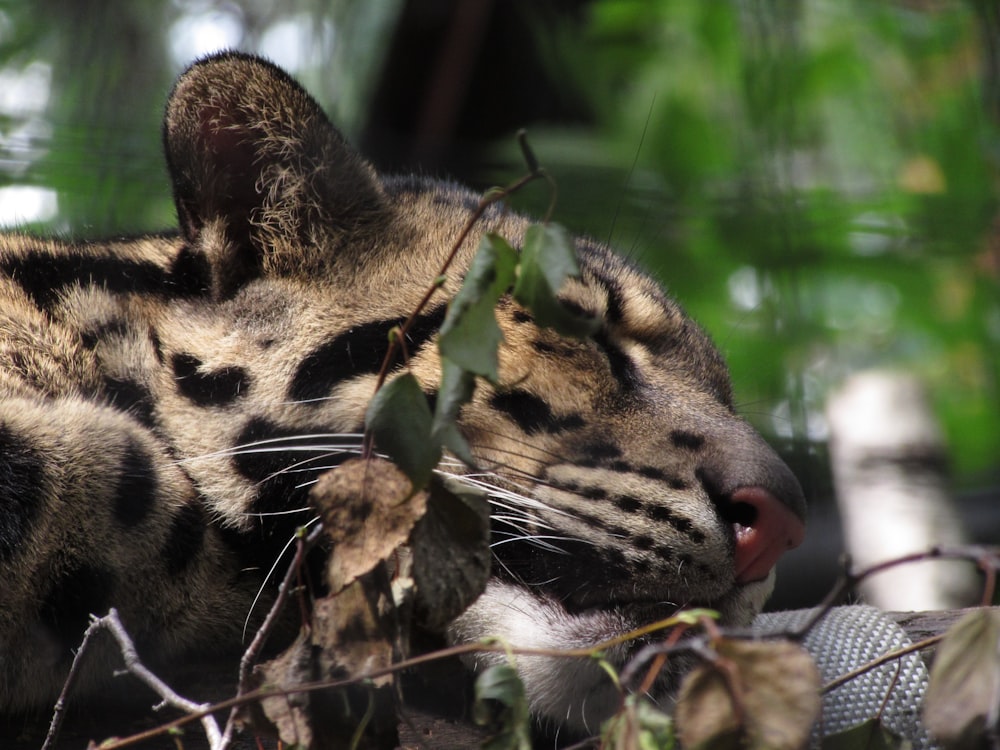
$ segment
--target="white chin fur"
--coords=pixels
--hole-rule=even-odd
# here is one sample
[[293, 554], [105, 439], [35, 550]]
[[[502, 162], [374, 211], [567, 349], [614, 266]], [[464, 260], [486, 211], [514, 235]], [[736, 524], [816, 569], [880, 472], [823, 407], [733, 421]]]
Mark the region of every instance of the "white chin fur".
[[[591, 646], [637, 628], [647, 622], [630, 618], [627, 609], [600, 610], [594, 609], [571, 615], [555, 600], [534, 594], [524, 587], [498, 581], [493, 579], [479, 599], [449, 627], [449, 637], [453, 643], [469, 643], [492, 636], [501, 637], [513, 647], [564, 650]], [[542, 723], [553, 723], [575, 732], [592, 733], [621, 706], [621, 697], [608, 675], [590, 658], [517, 655], [516, 666], [526, 691], [532, 715]], [[741, 588], [715, 605], [722, 615], [722, 625], [746, 627], [760, 610], [775, 584], [773, 571], [767, 579]], [[505, 653], [483, 652], [469, 659], [477, 671], [506, 660]], [[626, 645], [608, 650], [606, 657], [617, 669], [623, 667], [629, 650]], [[670, 696], [653, 696], [665, 700]]]

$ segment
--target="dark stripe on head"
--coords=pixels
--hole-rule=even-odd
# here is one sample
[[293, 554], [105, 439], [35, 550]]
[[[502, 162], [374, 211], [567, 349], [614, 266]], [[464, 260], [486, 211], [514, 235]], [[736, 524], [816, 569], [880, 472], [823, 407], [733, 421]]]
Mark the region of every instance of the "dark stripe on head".
[[178, 253], [172, 261], [169, 274], [169, 282], [173, 295], [180, 297], [195, 297], [208, 294], [211, 289], [211, 265], [204, 253], [192, 251], [189, 246], [184, 246]]
[[618, 386], [619, 391], [628, 391], [636, 389], [642, 382], [634, 361], [617, 345], [611, 342], [605, 330], [602, 330], [592, 336], [592, 340], [605, 356], [611, 369], [612, 375]]
[[539, 397], [521, 389], [513, 389], [494, 393], [490, 399], [490, 405], [495, 409], [507, 415], [528, 435], [534, 435], [542, 432], [553, 434], [582, 427], [586, 424], [580, 414], [572, 414], [561, 417], [556, 417], [547, 403]]
[[680, 430], [675, 430], [670, 433], [670, 438], [671, 442], [675, 447], [697, 451], [704, 445], [704, 437], [691, 432]]
[[[387, 354], [389, 345], [388, 335], [392, 328], [401, 324], [402, 320], [379, 320], [356, 326], [317, 347], [302, 360], [292, 380], [289, 390], [290, 399], [296, 401], [321, 399], [329, 395], [332, 389], [343, 380], [357, 375], [378, 373]], [[446, 306], [442, 305], [427, 314], [418, 316], [408, 334], [406, 344], [407, 349], [412, 357], [438, 330], [444, 319]]]
[[56, 304], [63, 290], [74, 285], [99, 287], [116, 294], [163, 294], [166, 290], [167, 275], [164, 270], [152, 262], [93, 256], [77, 252], [61, 255], [32, 250], [16, 257], [10, 257], [0, 261], [0, 271], [13, 278], [41, 310], [50, 310]]
[[89, 349], [93, 349], [102, 341], [108, 338], [121, 338], [126, 336], [132, 330], [127, 321], [119, 318], [114, 318], [101, 324], [89, 329], [81, 331], [81, 340], [84, 347]]
[[200, 372], [201, 360], [191, 354], [179, 353], [172, 356], [171, 364], [179, 392], [198, 406], [225, 406], [248, 392], [250, 385], [250, 375], [243, 368], [234, 366], [225, 367], [209, 372]]

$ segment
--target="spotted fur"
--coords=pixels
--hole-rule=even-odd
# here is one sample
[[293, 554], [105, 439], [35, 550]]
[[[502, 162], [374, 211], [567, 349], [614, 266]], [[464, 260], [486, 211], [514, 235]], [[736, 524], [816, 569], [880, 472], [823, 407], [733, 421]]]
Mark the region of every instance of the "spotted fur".
[[[154, 665], [227, 649], [236, 653], [268, 603], [254, 601], [294, 527], [310, 520], [306, 494], [318, 474], [357, 452], [365, 409], [386, 351], [388, 331], [414, 309], [478, 200], [453, 184], [412, 177], [380, 178], [344, 141], [310, 97], [284, 72], [256, 58], [228, 52], [196, 63], [179, 79], [167, 107], [163, 136], [179, 220], [179, 234], [75, 244], [9, 234], [0, 241], [0, 709], [16, 712], [53, 700], [89, 616], [115, 605], [145, 658]], [[691, 603], [718, 608], [727, 623], [747, 623], [770, 591], [772, 557], [797, 540], [804, 501], [792, 474], [757, 434], [734, 413], [727, 370], [712, 343], [655, 282], [594, 241], [576, 240], [582, 275], [560, 291], [565, 302], [602, 322], [597, 335], [578, 341], [536, 326], [528, 312], [506, 297], [495, 310], [503, 333], [499, 386], [480, 382], [459, 423], [485, 475], [494, 503], [495, 570], [487, 591], [450, 629], [457, 642], [499, 633], [519, 645], [567, 647], [594, 643]], [[609, 714], [617, 699], [601, 670], [589, 663], [535, 658], [520, 661], [533, 708], [538, 715], [582, 729]], [[520, 243], [527, 221], [496, 206], [476, 225], [446, 283], [416, 321], [406, 342], [410, 367], [430, 397], [440, 381], [435, 335], [479, 238], [487, 230]], [[109, 675], [93, 659], [80, 688], [94, 691]], [[771, 534], [761, 562], [745, 540]], [[756, 561], [753, 575], [738, 570], [740, 554]]]

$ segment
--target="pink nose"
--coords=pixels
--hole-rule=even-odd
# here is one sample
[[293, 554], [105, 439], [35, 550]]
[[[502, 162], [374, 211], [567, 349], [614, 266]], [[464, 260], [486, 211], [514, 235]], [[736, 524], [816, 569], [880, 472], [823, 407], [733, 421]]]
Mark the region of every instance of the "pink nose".
[[739, 488], [731, 497], [731, 503], [749, 505], [754, 509], [753, 519], [748, 526], [741, 523], [735, 524], [736, 545], [735, 550], [735, 574], [737, 582], [743, 584], [766, 578], [782, 554], [803, 542], [805, 530], [804, 523], [788, 506], [780, 502], [774, 495], [760, 487]]

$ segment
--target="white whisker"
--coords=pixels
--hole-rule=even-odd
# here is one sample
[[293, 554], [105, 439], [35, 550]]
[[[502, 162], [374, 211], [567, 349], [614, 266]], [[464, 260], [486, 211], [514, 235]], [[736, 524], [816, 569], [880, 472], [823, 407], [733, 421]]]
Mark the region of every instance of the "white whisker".
[[[266, 588], [268, 584], [286, 553], [297, 540], [297, 536], [291, 536], [279, 552], [260, 585], [256, 594], [248, 609], [244, 624], [242, 636], [243, 641], [245, 642], [250, 621], [251, 616]], [[319, 521], [318, 517], [314, 517], [304, 524], [302, 528], [308, 528]]]

